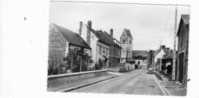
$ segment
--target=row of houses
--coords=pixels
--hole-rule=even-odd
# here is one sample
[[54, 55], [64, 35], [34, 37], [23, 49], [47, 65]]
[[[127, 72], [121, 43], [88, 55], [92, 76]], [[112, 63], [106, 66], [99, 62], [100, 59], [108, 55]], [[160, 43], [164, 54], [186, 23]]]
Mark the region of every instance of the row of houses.
[[169, 48], [164, 45], [162, 45], [158, 48], [160, 49], [157, 49], [154, 53], [154, 57], [155, 55], [154, 60], [154, 69], [159, 72], [165, 75], [170, 79], [172, 78], [172, 74], [173, 58], [173, 52], [174, 52], [173, 50]]
[[[99, 30], [95, 30], [92, 26], [92, 22], [90, 21], [89, 20], [87, 24], [85, 24], [82, 22], [80, 22], [80, 27], [79, 32], [80, 30], [79, 35], [90, 45], [92, 49], [91, 50], [91, 54], [94, 64], [95, 64], [100, 60], [104, 60], [108, 61], [106, 62], [107, 67], [110, 66], [112, 66], [116, 64], [120, 63], [121, 51], [122, 47], [120, 46], [120, 42], [113, 37], [113, 29], [110, 29], [110, 33], [109, 33], [105, 31]], [[116, 43], [117, 42], [119, 43]]]
[[120, 41], [114, 38], [113, 36], [114, 32], [111, 28], [109, 32], [108, 32], [100, 30], [96, 30], [92, 27], [92, 23], [93, 22], [89, 21], [86, 23], [80, 22], [79, 24], [79, 28], [78, 32], [74, 32], [66, 28], [56, 24], [50, 24], [49, 39], [49, 57], [48, 61], [49, 65], [48, 70], [48, 74], [55, 74], [71, 72], [76, 72], [90, 70], [95, 70], [114, 66], [118, 66], [121, 62], [125, 62], [129, 60], [131, 60], [132, 56], [131, 49], [132, 41], [132, 37], [130, 31], [131, 30], [125, 29], [124, 30], [120, 38]]
[[[159, 72], [166, 75], [170, 80], [174, 80], [177, 81], [185, 86], [186, 86], [187, 82], [187, 78], [188, 62], [188, 55], [189, 37], [189, 15], [181, 15], [180, 23], [179, 23], [177, 32], [176, 36], [177, 42], [177, 49], [174, 53], [174, 50], [170, 49], [167, 47], [163, 45], [161, 45], [159, 49], [155, 51], [151, 50], [150, 53], [151, 58], [150, 67]], [[175, 58], [174, 59], [174, 54], [176, 54]], [[176, 66], [173, 66], [174, 64], [175, 63]], [[173, 62], [174, 61], [175, 61], [177, 62]]]

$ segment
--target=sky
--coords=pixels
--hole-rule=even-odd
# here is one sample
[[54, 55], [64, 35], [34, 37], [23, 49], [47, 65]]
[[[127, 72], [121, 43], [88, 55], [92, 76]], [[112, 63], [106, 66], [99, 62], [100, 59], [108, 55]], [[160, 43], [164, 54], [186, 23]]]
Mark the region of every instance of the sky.
[[[168, 47], [173, 48], [174, 37], [175, 27], [175, 12], [176, 6], [156, 5], [143, 5], [129, 4], [107, 3], [99, 3], [69, 2], [50, 2], [50, 23], [54, 23], [62, 26], [75, 32], [78, 32], [79, 26], [79, 22], [87, 23], [87, 21], [91, 19], [93, 28], [97, 30], [103, 30], [109, 32], [112, 27], [114, 31], [113, 35], [118, 41], [124, 28], [130, 29], [131, 33], [133, 37], [133, 50], [141, 50], [158, 49], [160, 45], [165, 45]], [[190, 14], [190, 8], [186, 6], [177, 6], [177, 24], [179, 24], [180, 16], [182, 14]]]

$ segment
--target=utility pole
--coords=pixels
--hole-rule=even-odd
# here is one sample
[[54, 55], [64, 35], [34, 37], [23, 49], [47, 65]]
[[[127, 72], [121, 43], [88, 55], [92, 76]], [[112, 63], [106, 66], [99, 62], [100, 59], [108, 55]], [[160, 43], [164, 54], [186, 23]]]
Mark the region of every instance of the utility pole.
[[172, 80], [175, 80], [176, 78], [176, 70], [177, 72], [176, 65], [176, 41], [177, 27], [177, 6], [175, 6], [175, 13], [174, 26], [174, 47], [173, 51], [174, 49], [173, 56], [173, 62], [172, 75]]

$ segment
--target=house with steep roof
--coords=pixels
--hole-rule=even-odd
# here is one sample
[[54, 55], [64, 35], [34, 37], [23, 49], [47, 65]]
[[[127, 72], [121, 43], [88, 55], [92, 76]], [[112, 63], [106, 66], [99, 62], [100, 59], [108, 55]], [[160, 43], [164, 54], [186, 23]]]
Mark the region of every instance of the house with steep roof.
[[177, 72], [176, 75], [177, 73], [176, 80], [177, 80], [186, 85], [187, 79], [188, 62], [188, 54], [189, 38], [189, 20], [190, 16], [188, 15], [181, 15], [181, 17], [177, 33], [178, 44], [177, 47], [178, 45], [177, 52], [177, 65], [176, 69], [177, 67], [176, 72]]
[[120, 42], [118, 40], [113, 37], [113, 32], [114, 34], [113, 29], [110, 29], [110, 33], [109, 34], [106, 32], [105, 31], [105, 35], [109, 41], [110, 42], [111, 42], [109, 46], [110, 48], [109, 64], [109, 66], [113, 67], [114, 66], [118, 66], [120, 62], [121, 58], [121, 50], [122, 48], [118, 42]]
[[92, 22], [90, 21], [89, 20], [87, 24], [85, 24], [82, 22], [80, 22], [80, 26], [79, 33], [82, 38], [89, 44], [92, 49], [91, 52], [92, 59], [94, 64], [98, 64], [101, 60], [106, 62], [106, 67], [114, 65], [114, 61], [118, 61], [119, 64], [120, 60], [120, 52], [121, 48], [118, 44], [114, 42], [114, 39], [112, 35], [113, 34], [113, 30], [111, 29], [109, 34], [105, 31], [100, 30], [96, 30], [92, 28]]
[[[62, 66], [63, 68], [62, 72], [65, 72], [68, 68], [72, 71], [76, 71], [79, 69], [81, 72], [81, 68], [77, 68], [81, 65], [80, 63], [78, 67], [77, 65], [79, 64], [74, 64], [75, 61], [73, 60], [77, 58], [78, 58], [79, 62], [83, 62], [83, 60], [87, 62], [88, 64], [88, 57], [84, 57], [84, 55], [89, 55], [90, 47], [78, 34], [68, 29], [63, 27], [56, 24], [51, 23], [50, 25], [49, 36], [49, 54], [48, 58], [49, 70], [53, 71], [54, 70], [60, 69]], [[71, 64], [68, 64], [67, 65], [65, 60], [68, 55], [70, 55], [71, 54], [70, 63], [69, 61], [67, 61], [67, 63], [69, 63]], [[51, 74], [59, 74], [55, 72]], [[76, 55], [76, 58], [75, 57], [74, 55]], [[73, 54], [70, 53], [75, 53]]]
[[172, 76], [173, 60], [173, 50], [169, 48], [164, 45], [161, 45], [159, 49], [155, 51], [154, 56], [155, 67], [156, 71], [158, 71], [162, 73], [168, 77], [168, 79], [169, 79], [173, 78], [170, 76]]

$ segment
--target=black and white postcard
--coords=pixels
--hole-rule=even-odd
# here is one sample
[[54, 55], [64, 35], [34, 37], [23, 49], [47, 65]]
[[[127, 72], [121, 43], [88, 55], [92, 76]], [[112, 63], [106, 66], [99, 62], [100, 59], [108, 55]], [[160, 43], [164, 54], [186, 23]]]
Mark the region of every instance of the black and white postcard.
[[49, 30], [48, 73], [47, 90], [50, 92], [61, 92], [65, 93], [72, 92], [98, 93], [119, 94], [150, 95], [175, 96], [186, 96], [187, 88], [187, 82], [189, 81], [187, 73], [188, 71], [188, 55], [189, 43], [190, 7], [189, 5], [159, 4], [126, 3], [108, 2], [82, 2], [62, 1], [50, 0]]

